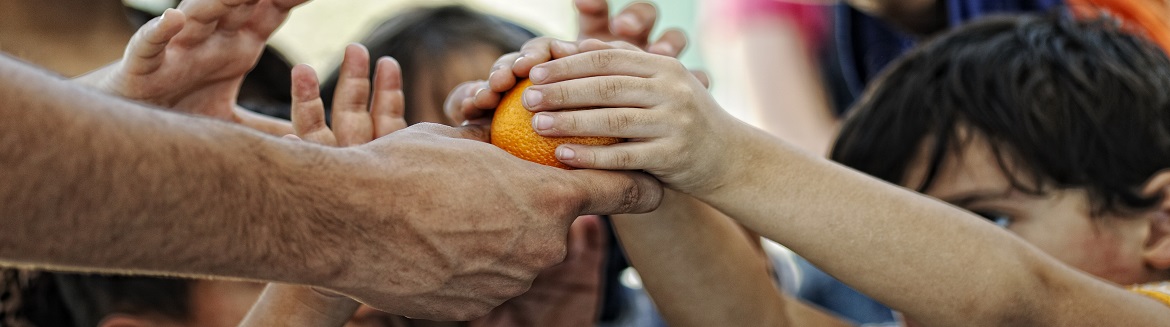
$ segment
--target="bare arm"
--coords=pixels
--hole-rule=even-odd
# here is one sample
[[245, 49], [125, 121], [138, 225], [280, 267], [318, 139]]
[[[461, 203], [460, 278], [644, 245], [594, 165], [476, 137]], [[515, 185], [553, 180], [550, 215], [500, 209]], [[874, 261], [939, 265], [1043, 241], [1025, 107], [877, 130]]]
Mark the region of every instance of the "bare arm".
[[906, 31], [919, 35], [928, 35], [940, 31], [946, 27], [946, 14], [944, 5], [938, 0], [845, 0], [849, 5], [858, 10], [871, 16], [880, 18]]
[[648, 214], [617, 216], [614, 220], [615, 227], [632, 264], [638, 271], [646, 288], [665, 319], [673, 326], [847, 326], [848, 324], [783, 294], [768, 275], [767, 263], [751, 244], [756, 241], [747, 237], [739, 225], [716, 210], [684, 194], [668, 191], [660, 208]]
[[[581, 168], [644, 169], [675, 189], [685, 191], [768, 238], [780, 242], [854, 288], [930, 326], [974, 325], [979, 326], [1161, 326], [1170, 320], [1170, 312], [1162, 304], [1103, 281], [1061, 263], [1022, 240], [972, 214], [942, 202], [881, 181], [801, 151], [780, 140], [734, 119], [719, 107], [680, 63], [668, 58], [625, 50], [602, 50], [565, 57], [533, 67], [530, 79], [537, 83], [525, 91], [527, 109], [536, 112], [536, 132], [546, 136], [592, 135], [631, 138], [630, 142], [609, 146], [561, 145], [556, 152], [560, 161]], [[604, 109], [569, 111], [556, 110], [596, 106]], [[599, 71], [620, 76], [598, 78]]]
[[657, 205], [662, 190], [655, 180], [642, 174], [563, 170], [527, 163], [483, 142], [485, 130], [472, 127], [457, 129], [423, 123], [355, 148], [334, 149], [273, 138], [229, 124], [144, 108], [49, 76], [4, 57], [0, 59], [0, 157], [0, 182], [0, 212], [5, 212], [0, 227], [0, 261], [5, 264], [110, 272], [155, 273], [189, 276], [215, 275], [320, 286], [387, 311], [431, 319], [471, 319], [525, 290], [540, 271], [562, 260], [569, 223], [578, 215], [648, 211]]
[[[1158, 326], [1170, 319], [1170, 312], [1158, 303], [1069, 268], [1017, 238], [965, 212], [938, 201], [883, 182], [822, 159], [802, 153], [763, 132], [748, 128], [736, 128], [735, 138], [745, 146], [735, 148], [733, 158], [752, 158], [738, 163], [726, 188], [699, 197], [761, 234], [782, 243], [846, 283], [928, 325], [1096, 326], [1101, 325]], [[976, 261], [978, 268], [963, 263]]]

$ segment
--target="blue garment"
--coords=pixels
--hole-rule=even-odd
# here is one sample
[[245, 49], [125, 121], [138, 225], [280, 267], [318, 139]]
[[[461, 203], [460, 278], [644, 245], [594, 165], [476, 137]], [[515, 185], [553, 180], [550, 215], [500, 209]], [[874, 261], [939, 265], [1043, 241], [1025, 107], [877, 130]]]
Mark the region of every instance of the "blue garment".
[[800, 284], [794, 295], [803, 301], [819, 306], [841, 317], [849, 320], [857, 324], [883, 324], [897, 322], [892, 310], [860, 293], [823, 272], [798, 255], [795, 259], [800, 277]]
[[[847, 5], [838, 5], [835, 30], [836, 34], [835, 41], [842, 54], [840, 63], [847, 83], [854, 97], [858, 97], [870, 81], [887, 65], [903, 53], [916, 45], [919, 37], [900, 31], [883, 21], [860, 12]], [[1046, 12], [1064, 4], [1062, 0], [944, 0], [948, 27], [954, 27], [979, 17], [1001, 13], [1024, 12]]]

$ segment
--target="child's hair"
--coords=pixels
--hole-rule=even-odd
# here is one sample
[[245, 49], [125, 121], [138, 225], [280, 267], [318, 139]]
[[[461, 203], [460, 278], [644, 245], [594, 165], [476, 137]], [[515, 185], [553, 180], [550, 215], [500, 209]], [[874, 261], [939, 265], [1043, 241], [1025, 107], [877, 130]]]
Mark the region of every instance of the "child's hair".
[[[481, 13], [460, 5], [449, 5], [436, 7], [421, 7], [409, 9], [387, 20], [375, 28], [361, 43], [370, 49], [371, 56], [371, 75], [376, 64], [376, 58], [387, 56], [395, 58], [403, 69], [403, 91], [406, 96], [406, 108], [415, 108], [412, 89], [419, 86], [422, 80], [421, 76], [434, 75], [442, 69], [447, 59], [484, 46], [498, 50], [501, 54], [518, 51], [523, 43], [536, 36], [531, 31], [500, 18]], [[331, 105], [334, 91], [338, 78], [338, 72], [334, 71], [322, 86], [322, 99], [327, 107]], [[432, 83], [439, 83], [437, 79], [431, 79]], [[484, 67], [484, 72], [488, 72], [488, 67]]]
[[[1042, 16], [994, 17], [962, 27], [914, 50], [888, 69], [883, 78], [869, 91], [846, 122], [830, 156], [838, 162], [893, 183], [902, 183], [910, 163], [921, 150], [929, 161], [927, 176], [918, 191], [928, 190], [946, 153], [957, 150], [974, 132], [987, 136], [1001, 169], [1018, 189], [1038, 195], [1051, 189], [1082, 188], [1089, 192], [1094, 214], [1117, 210], [1149, 208], [1156, 199], [1145, 197], [1139, 193], [1144, 182], [1162, 168], [1170, 167], [1170, 61], [1160, 49], [1145, 39], [1122, 32], [1113, 20], [1076, 21], [1061, 13]], [[973, 133], [960, 133], [962, 127]]]
[[153, 315], [186, 322], [190, 317], [190, 280], [158, 277], [121, 276], [74, 273], [35, 272], [12, 269], [4, 269], [0, 278], [5, 287], [0, 316], [0, 325], [27, 326], [65, 326], [88, 327], [98, 326], [105, 317], [114, 314], [143, 315]]

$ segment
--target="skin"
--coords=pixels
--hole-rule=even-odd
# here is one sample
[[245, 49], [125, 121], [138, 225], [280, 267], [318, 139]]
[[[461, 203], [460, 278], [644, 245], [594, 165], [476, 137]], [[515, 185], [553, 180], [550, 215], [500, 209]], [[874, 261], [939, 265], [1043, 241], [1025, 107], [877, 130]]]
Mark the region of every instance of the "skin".
[[[527, 76], [537, 84], [525, 91], [525, 106], [535, 113], [533, 127], [544, 136], [604, 136], [630, 138], [630, 142], [602, 147], [563, 145], [557, 150], [560, 161], [582, 168], [641, 169], [654, 175], [670, 188], [692, 196], [767, 237], [779, 241], [841, 280], [927, 325], [1037, 325], [1092, 326], [1102, 325], [1157, 326], [1170, 318], [1163, 305], [1068, 266], [1008, 232], [968, 212], [872, 178], [811, 155], [730, 117], [703, 90], [703, 85], [676, 61], [668, 58], [586, 41], [579, 44], [579, 51], [599, 50], [567, 56], [533, 67]], [[1170, 268], [1170, 243], [1165, 236], [1165, 206], [1147, 213], [1141, 258], [1159, 275]], [[1154, 176], [1150, 192], [1157, 192], [1169, 185]], [[602, 109], [561, 112], [555, 110], [596, 106]], [[787, 317], [767, 323], [801, 325]], [[826, 246], [826, 240], [851, 240]], [[867, 208], [861, 220], [857, 208]]]
[[[390, 312], [437, 319], [471, 318], [526, 290], [537, 272], [562, 260], [569, 221], [580, 214], [648, 210], [657, 205], [660, 192], [656, 182], [643, 176], [592, 171], [564, 171], [519, 160], [481, 141], [486, 134], [482, 129], [419, 125], [358, 148], [334, 149], [272, 139], [236, 127], [202, 119], [156, 111], [83, 89], [5, 58], [0, 60], [0, 110], [3, 148], [1, 179], [28, 187], [0, 191], [0, 209], [23, 214], [5, 218], [4, 225], [22, 227], [0, 231], [0, 260], [9, 265], [107, 272], [165, 273], [184, 276], [216, 275], [321, 286]], [[189, 240], [178, 245], [165, 236], [181, 231]], [[109, 250], [96, 255], [90, 249], [97, 247]], [[478, 185], [471, 188], [452, 188], [448, 185]], [[466, 217], [478, 217], [474, 224], [466, 224]], [[38, 242], [51, 237], [62, 242]], [[60, 95], [40, 99], [39, 94]], [[484, 194], [473, 190], [498, 190]]]
[[79, 78], [77, 82], [111, 94], [180, 112], [205, 116], [242, 124], [275, 135], [290, 134], [291, 130], [289, 123], [253, 114], [235, 104], [246, 72], [253, 68], [263, 51], [267, 39], [287, 18], [290, 11], [307, 0], [218, 0], [214, 1], [182, 1], [177, 8], [168, 10], [161, 16], [149, 22], [134, 35], [126, 49], [122, 60]]

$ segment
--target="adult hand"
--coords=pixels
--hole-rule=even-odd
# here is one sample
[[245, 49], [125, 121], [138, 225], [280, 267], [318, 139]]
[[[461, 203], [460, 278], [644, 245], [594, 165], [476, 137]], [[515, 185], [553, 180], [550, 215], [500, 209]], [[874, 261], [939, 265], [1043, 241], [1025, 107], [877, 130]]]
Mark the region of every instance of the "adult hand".
[[250, 122], [237, 113], [236, 99], [244, 77], [256, 64], [270, 35], [286, 20], [290, 9], [308, 0], [187, 0], [181, 2], [177, 10], [172, 9], [143, 26], [132, 39], [122, 60], [80, 78], [79, 81], [109, 93], [186, 113], [202, 115], [235, 122]]
[[606, 235], [602, 229], [600, 217], [594, 216], [584, 216], [578, 218], [570, 227], [568, 254], [563, 262], [541, 273], [534, 281], [529, 291], [506, 302], [492, 311], [488, 316], [471, 322], [470, 327], [510, 326], [593, 326], [597, 319], [597, 311], [601, 295], [601, 274], [604, 264], [606, 245]]
[[[469, 320], [483, 315], [506, 300], [524, 293], [539, 272], [564, 260], [566, 251], [565, 240], [572, 219], [583, 214], [610, 214], [620, 212], [645, 212], [657, 206], [662, 194], [657, 181], [641, 173], [558, 169], [523, 161], [485, 142], [488, 132], [481, 126], [455, 128], [434, 124], [417, 124], [362, 146], [347, 148], [350, 157], [375, 165], [348, 169], [346, 174], [369, 175], [370, 179], [332, 191], [353, 204], [350, 211], [371, 213], [371, 218], [349, 217], [337, 222], [338, 228], [353, 229], [362, 237], [344, 241], [347, 257], [354, 259], [337, 279], [320, 284], [323, 288], [347, 295], [383, 311], [418, 318], [441, 320]], [[376, 177], [387, 173], [406, 177], [389, 184], [379, 183]], [[387, 200], [410, 205], [370, 206]]]

